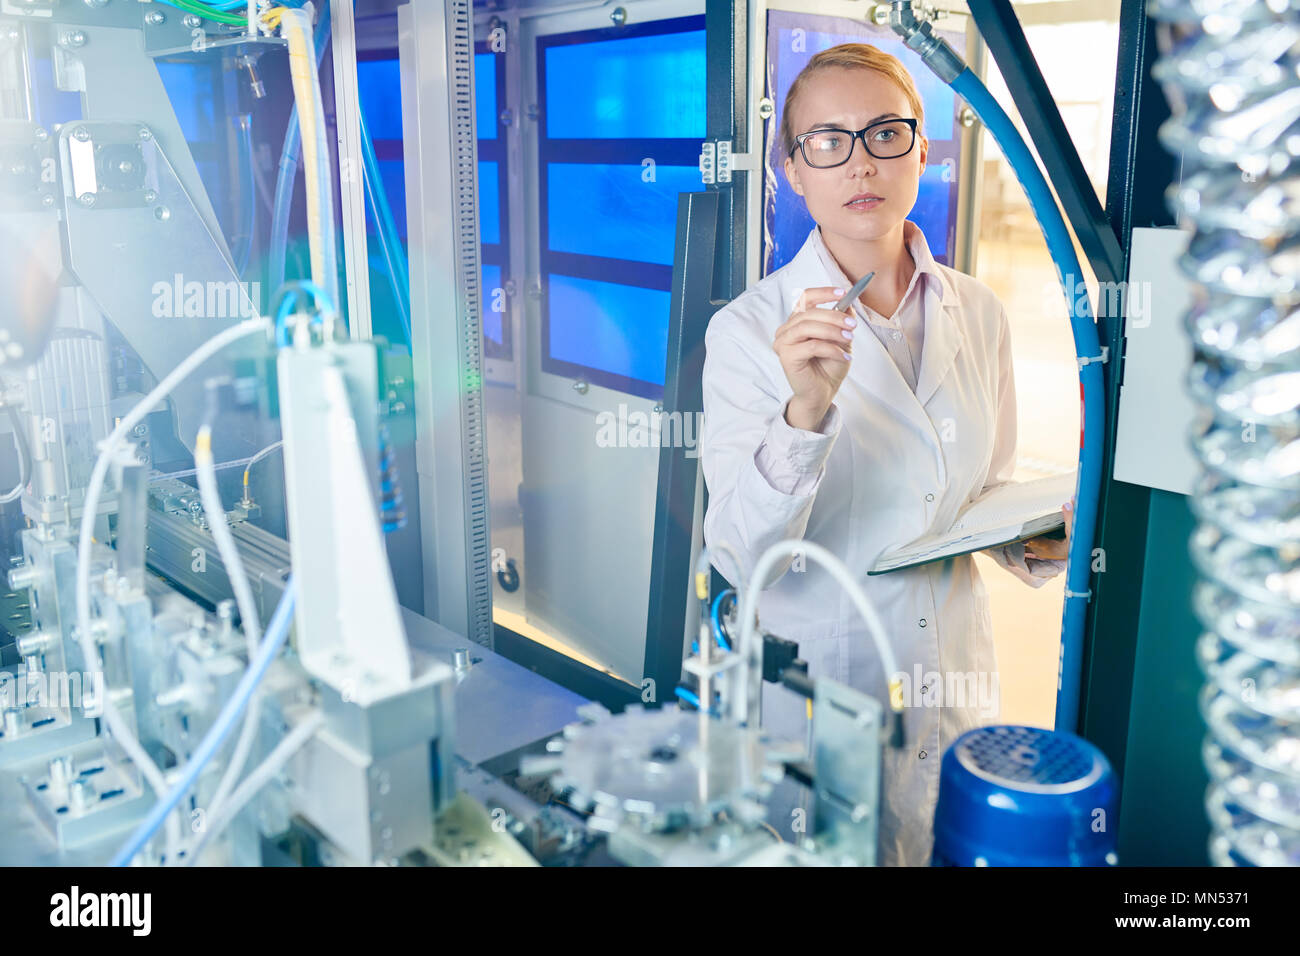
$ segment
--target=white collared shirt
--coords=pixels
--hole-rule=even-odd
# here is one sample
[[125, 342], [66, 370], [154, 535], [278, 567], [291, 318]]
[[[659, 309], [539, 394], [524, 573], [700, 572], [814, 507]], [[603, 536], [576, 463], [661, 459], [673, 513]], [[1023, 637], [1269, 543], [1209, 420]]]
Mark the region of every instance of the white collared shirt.
[[[923, 347], [927, 294], [927, 286], [939, 281], [936, 265], [922, 231], [912, 221], [904, 221], [904, 241], [915, 265], [909, 284], [894, 314], [888, 318], [864, 305], [860, 298], [851, 303], [852, 314], [875, 334], [911, 389], [916, 390]], [[811, 242], [834, 287], [848, 289], [853, 285], [826, 246], [819, 226], [812, 230]]]

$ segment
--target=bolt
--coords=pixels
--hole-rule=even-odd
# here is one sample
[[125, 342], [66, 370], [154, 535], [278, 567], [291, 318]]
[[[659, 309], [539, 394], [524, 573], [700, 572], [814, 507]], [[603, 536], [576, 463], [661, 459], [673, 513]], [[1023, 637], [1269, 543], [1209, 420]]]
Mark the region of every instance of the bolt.
[[758, 107], [758, 111], [760, 119], [767, 120], [771, 118], [775, 113], [775, 107], [774, 102], [769, 98], [765, 97], [760, 100]]
[[136, 437], [144, 437], [148, 431], [146, 424], [140, 423], [133, 427], [133, 435]]
[[463, 671], [468, 670], [470, 663], [469, 650], [466, 648], [456, 648], [453, 653], [453, 664], [456, 671]]
[[201, 24], [201, 18], [192, 14], [188, 14], [183, 18], [183, 22], [186, 27], [193, 29], [198, 28]]
[[83, 193], [78, 198], [79, 202], [84, 206], [89, 207], [93, 206], [95, 202], [95, 195], [91, 193]]
[[36, 575], [36, 569], [30, 565], [23, 565], [10, 569], [8, 579], [9, 588], [14, 591], [19, 591], [27, 589], [33, 585]]
[[143, 141], [149, 141], [152, 137], [152, 133], [148, 127], [141, 127], [138, 134], [140, 139]]
[[610, 14], [610, 18], [613, 24], [618, 27], [625, 25], [627, 18], [627, 13], [624, 7], [616, 7]]
[[165, 22], [165, 17], [160, 11], [152, 11], [146, 15], [145, 20], [147, 24], [155, 26], [160, 25]]
[[72, 31], [61, 36], [60, 41], [60, 45], [68, 49], [75, 49], [84, 46], [86, 42], [86, 35], [81, 31]]
[[81, 142], [85, 142], [89, 140], [91, 135], [89, 130], [85, 126], [80, 126], [75, 129], [72, 135], [76, 139]]
[[146, 190], [144, 194], [144, 199], [146, 203], [153, 203], [157, 198], [157, 193], [153, 190]]
[[968, 106], [964, 106], [959, 115], [959, 122], [965, 128], [969, 128], [973, 126], [977, 120], [977, 116], [973, 110]]
[[872, 8], [871, 19], [876, 25], [883, 26], [888, 24], [889, 20], [890, 8], [889, 4], [881, 3]]
[[48, 193], [42, 196], [42, 204], [47, 207], [53, 206], [55, 201], [54, 196]]

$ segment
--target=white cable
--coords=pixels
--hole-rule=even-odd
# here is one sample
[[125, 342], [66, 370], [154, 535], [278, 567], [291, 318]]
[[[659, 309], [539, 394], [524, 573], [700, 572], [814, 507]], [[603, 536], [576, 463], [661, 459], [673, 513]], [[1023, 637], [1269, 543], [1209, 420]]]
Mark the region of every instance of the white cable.
[[194, 866], [205, 848], [239, 813], [243, 808], [283, 767], [288, 761], [326, 723], [323, 712], [315, 711], [312, 715], [297, 725], [248, 776], [230, 796], [219, 805], [214, 804], [209, 815], [208, 823], [199, 839], [187, 854], [185, 862], [187, 866]]
[[[100, 445], [101, 450], [86, 488], [78, 543], [75, 599], [77, 637], [82, 649], [85, 668], [89, 671], [98, 667], [99, 659], [91, 629], [90, 608], [90, 562], [93, 528], [109, 465], [126, 435], [164, 398], [182, 381], [205, 361], [234, 341], [259, 332], [266, 333], [271, 327], [269, 320], [259, 317], [233, 325], [200, 346], [174, 369], [120, 421], [115, 429]], [[160, 797], [168, 792], [168, 786], [160, 769], [144, 750], [106, 692], [100, 704], [104, 721], [113, 737]], [[170, 814], [166, 830], [169, 856], [179, 843], [180, 827], [176, 814]]]
[[[260, 622], [256, 603], [249, 580], [231, 532], [220, 496], [211, 448], [211, 428], [206, 424], [200, 431], [196, 443], [195, 460], [200, 496], [208, 526], [229, 579], [239, 611], [247, 646], [248, 662], [252, 662], [257, 654], [261, 639]], [[226, 798], [243, 768], [254, 743], [261, 715], [262, 690], [259, 683], [245, 712], [244, 723], [226, 769], [211, 800], [211, 805], [216, 806]]]
[[763, 582], [780, 560], [800, 554], [821, 565], [846, 591], [866, 624], [881, 660], [890, 689], [890, 707], [897, 713], [901, 708], [901, 693], [896, 682], [899, 676], [897, 661], [879, 616], [860, 585], [845, 564], [824, 547], [813, 542], [796, 539], [786, 539], [771, 546], [763, 553], [752, 572], [741, 609], [741, 626], [740, 648], [746, 672], [732, 705], [733, 718], [757, 727], [762, 677], [762, 643], [757, 634], [757, 606]]

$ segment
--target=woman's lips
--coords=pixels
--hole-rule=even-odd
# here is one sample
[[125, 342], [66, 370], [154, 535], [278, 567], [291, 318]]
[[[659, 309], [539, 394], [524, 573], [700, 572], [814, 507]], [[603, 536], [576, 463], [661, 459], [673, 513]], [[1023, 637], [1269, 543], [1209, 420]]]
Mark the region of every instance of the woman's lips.
[[882, 197], [870, 197], [866, 198], [852, 200], [845, 204], [845, 208], [857, 212], [865, 211], [873, 209], [885, 201]]

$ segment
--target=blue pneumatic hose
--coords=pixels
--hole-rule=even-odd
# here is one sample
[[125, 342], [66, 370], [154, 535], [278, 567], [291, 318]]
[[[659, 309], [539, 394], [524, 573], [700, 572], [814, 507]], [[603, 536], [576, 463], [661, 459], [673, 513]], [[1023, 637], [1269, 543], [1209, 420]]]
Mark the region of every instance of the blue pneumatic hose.
[[1012, 121], [976, 75], [967, 67], [950, 82], [951, 88], [969, 104], [993, 136], [1020, 181], [1045, 238], [1063, 286], [1080, 370], [1082, 432], [1077, 476], [1075, 514], [1067, 564], [1055, 722], [1054, 728], [1075, 733], [1078, 720], [1084, 633], [1091, 572], [1092, 553], [1101, 484], [1105, 418], [1104, 376], [1098, 335], [1087, 293], [1076, 294], [1076, 286], [1083, 283], [1083, 274], [1069, 232], [1044, 175]]
[[296, 584], [291, 576], [286, 582], [285, 590], [268, 625], [259, 650], [215, 721], [184, 767], [181, 778], [168, 794], [158, 801], [112, 859], [110, 865], [116, 867], [128, 866], [135, 856], [148, 842], [194, 784], [202, 770], [226, 740], [252, 696], [254, 690], [266, 673], [271, 662], [278, 656], [288, 637], [296, 599]]

